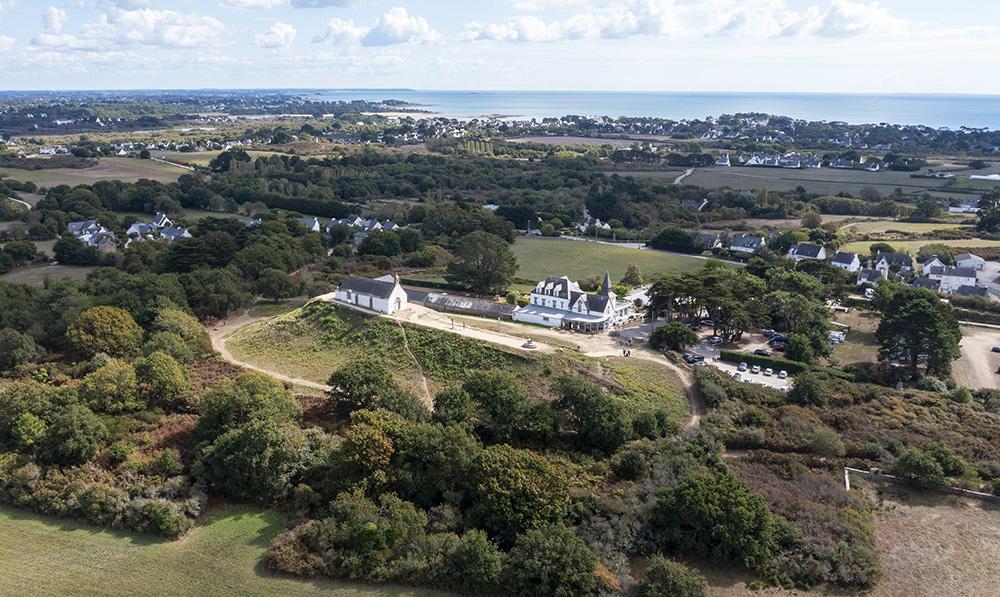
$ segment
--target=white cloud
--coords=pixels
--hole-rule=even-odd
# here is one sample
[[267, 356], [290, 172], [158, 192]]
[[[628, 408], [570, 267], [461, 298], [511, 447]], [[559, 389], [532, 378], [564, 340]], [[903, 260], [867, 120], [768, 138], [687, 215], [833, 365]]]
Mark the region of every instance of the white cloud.
[[291, 5], [296, 8], [313, 8], [336, 7], [344, 7], [353, 5], [357, 3], [357, 0], [290, 0]]
[[422, 17], [410, 16], [405, 8], [396, 6], [392, 8], [377, 20], [362, 38], [361, 43], [366, 46], [384, 46], [408, 43], [430, 43], [441, 41], [442, 36], [431, 28], [426, 18]]
[[46, 33], [55, 34], [60, 34], [67, 21], [67, 15], [64, 9], [49, 6], [42, 17], [43, 21], [43, 29]]
[[462, 39], [473, 41], [478, 40], [544, 42], [583, 39], [620, 38], [636, 35], [675, 35], [683, 28], [678, 18], [681, 11], [672, 0], [632, 0], [616, 5], [612, 8], [579, 13], [566, 19], [546, 22], [534, 16], [518, 16], [499, 23], [485, 24], [474, 22], [466, 24]]
[[287, 4], [289, 0], [218, 0], [219, 5], [226, 7], [244, 9], [267, 9]]
[[0, 51], [4, 51], [13, 48], [16, 43], [15, 39], [11, 37], [3, 35], [0, 35]]
[[327, 24], [324, 34], [314, 39], [315, 42], [328, 41], [338, 45], [357, 45], [376, 47], [403, 44], [435, 43], [443, 40], [442, 36], [432, 28], [426, 18], [411, 16], [403, 7], [393, 7], [369, 26], [360, 26], [350, 19], [332, 18]]
[[0, 0], [0, 12], [9, 9], [16, 7], [16, 0]]
[[132, 10], [140, 8], [149, 8], [152, 4], [152, 0], [103, 0], [104, 4], [113, 9], [118, 8], [116, 9]]
[[788, 27], [786, 33], [804, 36], [835, 37], [846, 37], [869, 34], [888, 35], [904, 35], [911, 32], [914, 24], [910, 21], [894, 16], [877, 2], [865, 4], [848, 0], [833, 0], [824, 12], [813, 6], [803, 14], [800, 20]]
[[109, 51], [119, 48], [148, 46], [182, 48], [199, 48], [217, 45], [226, 27], [215, 18], [166, 10], [141, 9], [133, 10], [111, 8], [100, 15], [96, 22], [83, 25], [78, 35], [60, 34], [53, 32], [44, 32], [36, 37], [32, 43], [37, 46], [53, 49], [85, 50], [98, 52]]
[[275, 22], [268, 30], [255, 36], [255, 43], [258, 47], [267, 48], [286, 48], [290, 46], [294, 43], [297, 33], [296, 29], [290, 24], [279, 22]]

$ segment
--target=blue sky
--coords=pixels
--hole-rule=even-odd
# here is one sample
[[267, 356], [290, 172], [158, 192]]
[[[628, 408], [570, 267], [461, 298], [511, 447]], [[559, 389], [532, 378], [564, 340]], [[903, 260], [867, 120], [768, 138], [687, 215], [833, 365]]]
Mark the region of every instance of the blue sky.
[[969, 0], [881, 0], [463, 0], [0, 0], [0, 86], [8, 89], [266, 87], [600, 90], [1000, 93], [995, 57], [1000, 55], [1000, 3]]

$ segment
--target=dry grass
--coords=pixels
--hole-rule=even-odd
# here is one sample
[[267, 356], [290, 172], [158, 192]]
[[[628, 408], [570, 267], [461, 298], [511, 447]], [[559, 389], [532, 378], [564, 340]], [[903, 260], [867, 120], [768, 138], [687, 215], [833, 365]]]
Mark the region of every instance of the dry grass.
[[854, 310], [849, 313], [835, 313], [832, 318], [833, 321], [851, 326], [851, 330], [846, 337], [846, 342], [835, 346], [832, 354], [839, 362], [841, 366], [861, 362], [877, 362], [879, 346], [874, 335], [878, 325], [878, 315], [873, 313]]
[[90, 273], [98, 269], [93, 266], [72, 266], [53, 264], [35, 264], [16, 269], [6, 274], [0, 275], [0, 279], [7, 282], [42, 287], [47, 279], [55, 280], [60, 279], [83, 280]]
[[1000, 510], [995, 504], [909, 489], [891, 487], [878, 495], [879, 503], [875, 521], [876, 535], [882, 570], [882, 579], [872, 594], [881, 597], [927, 595], [995, 595], [1000, 577]]
[[0, 168], [0, 173], [13, 179], [25, 182], [33, 182], [39, 186], [48, 187], [65, 184], [69, 185], [92, 184], [101, 180], [120, 180], [124, 182], [135, 182], [143, 178], [167, 183], [176, 181], [185, 171], [180, 168], [155, 161], [113, 157], [111, 158], [101, 158], [97, 166], [82, 169], [64, 168], [36, 170], [26, 170], [14, 168]]

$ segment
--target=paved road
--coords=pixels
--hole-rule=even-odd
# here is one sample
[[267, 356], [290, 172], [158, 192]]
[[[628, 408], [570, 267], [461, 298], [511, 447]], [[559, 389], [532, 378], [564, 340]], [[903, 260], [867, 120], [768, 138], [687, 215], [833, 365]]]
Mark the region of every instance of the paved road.
[[32, 206], [28, 203], [19, 199], [14, 198], [12, 197], [8, 197], [11, 201], [25, 206], [29, 211], [32, 209]]
[[688, 177], [694, 173], [694, 168], [690, 168], [685, 171], [685, 173], [679, 176], [674, 180], [673, 184], [678, 185], [682, 184], [683, 180]]

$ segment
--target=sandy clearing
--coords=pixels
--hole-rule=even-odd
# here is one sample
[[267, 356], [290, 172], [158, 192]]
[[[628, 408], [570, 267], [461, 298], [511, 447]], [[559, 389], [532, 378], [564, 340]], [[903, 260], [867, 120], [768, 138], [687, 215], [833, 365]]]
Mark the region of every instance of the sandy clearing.
[[1000, 330], [973, 326], [962, 326], [963, 337], [961, 343], [961, 358], [954, 362], [952, 366], [952, 374], [958, 385], [974, 389], [985, 388], [1000, 388], [1000, 374], [995, 373], [1000, 365], [1000, 353], [991, 352], [992, 347], [1000, 344]]

